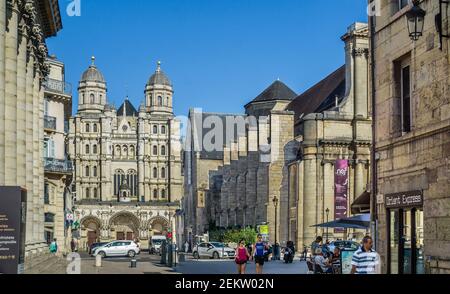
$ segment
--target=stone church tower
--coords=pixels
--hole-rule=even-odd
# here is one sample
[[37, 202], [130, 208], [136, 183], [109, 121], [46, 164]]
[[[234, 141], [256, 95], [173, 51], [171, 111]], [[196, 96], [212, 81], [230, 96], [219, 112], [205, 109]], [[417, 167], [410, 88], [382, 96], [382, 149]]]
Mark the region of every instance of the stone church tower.
[[181, 196], [181, 163], [180, 122], [175, 119], [173, 112], [173, 90], [170, 80], [162, 71], [160, 61], [145, 87], [145, 104], [137, 110], [127, 97], [118, 109], [108, 103], [106, 80], [96, 65], [94, 56], [91, 65], [82, 75], [78, 89], [79, 98], [78, 112], [70, 121], [70, 154], [75, 163], [76, 215], [81, 224], [80, 235], [81, 243], [87, 245], [94, 242], [136, 238], [147, 240], [151, 235], [162, 234], [175, 230], [175, 212], [179, 207]]

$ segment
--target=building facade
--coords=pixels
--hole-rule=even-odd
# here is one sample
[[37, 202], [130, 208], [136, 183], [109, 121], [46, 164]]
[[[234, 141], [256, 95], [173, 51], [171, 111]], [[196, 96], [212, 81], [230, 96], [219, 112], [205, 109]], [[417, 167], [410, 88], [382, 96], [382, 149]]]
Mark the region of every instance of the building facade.
[[368, 92], [368, 72], [369, 44], [368, 25], [363, 23], [355, 23], [349, 27], [342, 40], [345, 44], [345, 65], [334, 72], [299, 96], [289, 105], [288, 109], [295, 112], [295, 140], [298, 144], [297, 159], [289, 164], [289, 194], [287, 198], [289, 215], [284, 221], [289, 230], [289, 240], [295, 240], [299, 248], [310, 246], [317, 236], [322, 236], [326, 240], [362, 238], [366, 231], [341, 230], [319, 228], [314, 225], [352, 216], [351, 207], [352, 203], [366, 192], [370, 179], [370, 157], [372, 134], [371, 108]]
[[47, 244], [51, 243], [53, 239], [57, 239], [60, 252], [66, 252], [70, 247], [70, 238], [65, 226], [66, 217], [66, 213], [71, 210], [72, 200], [72, 195], [70, 191], [73, 169], [72, 163], [68, 158], [66, 141], [68, 133], [68, 120], [72, 113], [72, 88], [70, 84], [65, 82], [65, 68], [63, 63], [59, 61], [53, 56], [46, 59], [50, 67], [49, 75], [44, 83], [44, 193], [45, 235]]
[[180, 206], [182, 194], [180, 123], [173, 114], [173, 86], [158, 64], [157, 70], [150, 78], [145, 88], [145, 103], [137, 111], [127, 97], [118, 110], [107, 102], [107, 85], [103, 75], [94, 63], [96, 58], [92, 58], [92, 64], [83, 74], [78, 87], [79, 104], [77, 114], [70, 120], [69, 153], [75, 164], [74, 181], [74, 190], [76, 194], [75, 213], [81, 225], [80, 245], [85, 246], [94, 242], [121, 239], [139, 239], [144, 241], [154, 234], [164, 234], [175, 229], [175, 215]]
[[[448, 5], [439, 1], [427, 0], [417, 2], [425, 12], [423, 35], [415, 41], [410, 40], [405, 14], [413, 7], [405, 1], [380, 1], [380, 15], [370, 21], [374, 25], [372, 42], [375, 79], [373, 96], [376, 102], [375, 130], [376, 136], [376, 194], [373, 199], [376, 205], [377, 227], [377, 249], [382, 259], [383, 271], [387, 273], [450, 273], [450, 160], [450, 69], [449, 38], [440, 38], [436, 24], [442, 25], [442, 34], [449, 34]], [[441, 22], [438, 17], [442, 10]]]
[[43, 158], [44, 124], [44, 90], [43, 83], [49, 71], [49, 66], [46, 61], [47, 53], [46, 38], [53, 36], [62, 28], [58, 2], [54, 0], [36, 1], [27, 1], [9, 0], [0, 2], [0, 186], [19, 186], [27, 191], [26, 256], [28, 263], [36, 255], [47, 252], [47, 246], [44, 235], [44, 162]]

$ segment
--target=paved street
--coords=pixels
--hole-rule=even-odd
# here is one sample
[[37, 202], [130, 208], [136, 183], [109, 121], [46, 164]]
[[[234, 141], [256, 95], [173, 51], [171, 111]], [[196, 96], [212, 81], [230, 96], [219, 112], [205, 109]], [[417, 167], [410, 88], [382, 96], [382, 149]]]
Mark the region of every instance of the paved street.
[[[175, 270], [180, 273], [187, 274], [233, 274], [237, 273], [236, 265], [233, 260], [217, 260], [205, 259], [197, 260], [190, 258], [185, 262], [178, 264]], [[265, 274], [307, 274], [307, 267], [305, 262], [296, 259], [293, 264], [286, 264], [281, 261], [274, 261], [266, 262], [264, 269]], [[255, 265], [253, 262], [249, 262], [247, 266], [247, 274], [255, 274]]]

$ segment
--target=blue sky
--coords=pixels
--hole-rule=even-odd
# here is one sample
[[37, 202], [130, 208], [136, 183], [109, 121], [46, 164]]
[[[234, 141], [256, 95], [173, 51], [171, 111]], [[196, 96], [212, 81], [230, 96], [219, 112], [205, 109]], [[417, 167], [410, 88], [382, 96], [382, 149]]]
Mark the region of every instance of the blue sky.
[[48, 40], [50, 54], [54, 54], [66, 64], [66, 80], [72, 84], [74, 89], [74, 111], [76, 111], [77, 97], [76, 90], [81, 74], [90, 65], [90, 56], [95, 55], [97, 65], [103, 73], [108, 83], [108, 100], [119, 107], [127, 93], [136, 108], [143, 101], [145, 84], [155, 69], [157, 60], [162, 60], [162, 68], [173, 82], [175, 90], [174, 103], [176, 115], [186, 115], [190, 107], [200, 107], [209, 112], [243, 112], [243, 106], [260, 93], [275, 80], [279, 78], [298, 93], [303, 92], [344, 63], [343, 43], [340, 39], [349, 25], [356, 21], [367, 21], [366, 8], [367, 1], [360, 0], [157, 0], [81, 0], [81, 17], [69, 17], [66, 13], [66, 7], [72, 0], [59, 0], [64, 27], [57, 37]]

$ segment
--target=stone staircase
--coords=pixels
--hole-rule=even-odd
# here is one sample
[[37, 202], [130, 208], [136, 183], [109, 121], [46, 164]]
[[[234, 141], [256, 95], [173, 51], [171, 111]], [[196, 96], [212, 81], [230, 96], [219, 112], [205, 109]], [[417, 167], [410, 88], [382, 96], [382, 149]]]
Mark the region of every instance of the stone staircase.
[[66, 274], [66, 269], [69, 262], [62, 256], [56, 256], [48, 254], [43, 254], [26, 261], [25, 274]]

